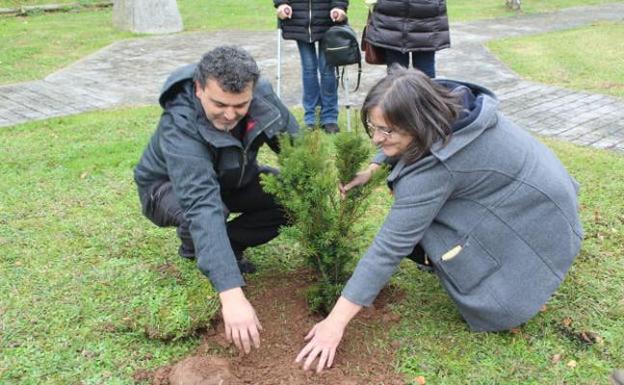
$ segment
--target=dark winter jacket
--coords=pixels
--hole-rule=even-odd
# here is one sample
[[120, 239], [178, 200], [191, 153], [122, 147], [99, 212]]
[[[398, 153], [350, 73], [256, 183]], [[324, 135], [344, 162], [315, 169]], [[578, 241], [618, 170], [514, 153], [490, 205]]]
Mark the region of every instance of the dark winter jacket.
[[276, 8], [283, 4], [288, 4], [292, 9], [292, 16], [290, 19], [280, 20], [283, 38], [289, 40], [297, 40], [311, 43], [320, 40], [327, 29], [329, 29], [335, 23], [331, 20], [330, 13], [331, 9], [335, 8], [339, 8], [347, 12], [348, 0], [274, 0], [274, 4]]
[[154, 187], [170, 180], [177, 198], [189, 224], [197, 259], [198, 268], [210, 279], [216, 290], [221, 291], [245, 285], [227, 236], [221, 195], [244, 186], [258, 174], [257, 153], [260, 146], [266, 142], [274, 151], [278, 151], [278, 134], [284, 131], [294, 135], [299, 129], [295, 119], [277, 97], [268, 82], [260, 79], [253, 93], [253, 97], [246, 119], [246, 132], [242, 142], [228, 133], [216, 129], [207, 119], [200, 102], [195, 95], [192, 77], [196, 65], [189, 65], [176, 70], [165, 83], [159, 101], [164, 110], [157, 128], [134, 171], [134, 176], [144, 208], [149, 199], [146, 195], [154, 192]]
[[366, 30], [366, 40], [374, 45], [403, 52], [416, 51], [435, 51], [450, 47], [449, 27], [445, 0], [378, 0], [374, 8], [371, 21]]
[[367, 252], [360, 260], [343, 293], [348, 300], [361, 305], [369, 305], [394, 272], [403, 258], [411, 253], [417, 244], [422, 246], [444, 287], [471, 328], [476, 331], [504, 330], [518, 325], [533, 317], [559, 286], [580, 249], [583, 233], [578, 214], [578, 185], [551, 151], [524, 130], [508, 120], [498, 112], [498, 102], [490, 91], [476, 85], [449, 81], [439, 81], [456, 92], [471, 93], [463, 105], [471, 111], [462, 116], [463, 127], [454, 127], [453, 135], [445, 147], [438, 141], [431, 149], [430, 154], [409, 165], [400, 159], [387, 179], [393, 190], [395, 201], [382, 227]]

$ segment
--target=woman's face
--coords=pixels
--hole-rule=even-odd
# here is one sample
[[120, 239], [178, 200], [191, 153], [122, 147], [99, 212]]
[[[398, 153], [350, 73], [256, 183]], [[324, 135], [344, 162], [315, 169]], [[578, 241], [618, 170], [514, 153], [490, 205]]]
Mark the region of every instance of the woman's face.
[[368, 126], [373, 134], [372, 139], [375, 145], [382, 150], [385, 155], [389, 157], [395, 157], [400, 156], [407, 150], [413, 139], [407, 132], [390, 126], [387, 123], [383, 115], [382, 110], [378, 107], [374, 107], [369, 111], [368, 120]]

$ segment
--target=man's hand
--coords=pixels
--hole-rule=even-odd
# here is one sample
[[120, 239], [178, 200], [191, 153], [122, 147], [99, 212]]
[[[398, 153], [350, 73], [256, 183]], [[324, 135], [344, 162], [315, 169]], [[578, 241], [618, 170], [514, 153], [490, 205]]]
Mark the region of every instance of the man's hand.
[[335, 23], [344, 21], [346, 19], [346, 15], [345, 11], [339, 8], [333, 8], [330, 12], [330, 16], [331, 20]]
[[375, 163], [371, 163], [366, 170], [357, 173], [354, 179], [346, 184], [339, 184], [339, 188], [341, 196], [344, 200], [348, 191], [357, 186], [363, 185], [369, 182], [374, 172], [378, 170], [381, 166]]
[[239, 350], [246, 354], [251, 351], [251, 342], [255, 348], [260, 348], [260, 339], [259, 332], [262, 328], [254, 309], [245, 296], [241, 288], [237, 287], [219, 293], [222, 307], [222, 312], [225, 328], [225, 337], [228, 342], [233, 342]]
[[296, 358], [295, 362], [300, 363], [305, 359], [303, 366], [303, 370], [308, 370], [318, 356], [318, 361], [316, 369], [318, 374], [324, 369], [332, 366], [336, 350], [344, 334], [344, 330], [349, 322], [359, 311], [362, 307], [352, 302], [341, 296], [329, 315], [322, 321], [316, 324], [306, 336], [304, 340], [309, 341], [306, 346], [302, 349]]
[[279, 19], [283, 20], [288, 18], [289, 20], [292, 16], [292, 8], [287, 4], [281, 4], [277, 9], [277, 15]]

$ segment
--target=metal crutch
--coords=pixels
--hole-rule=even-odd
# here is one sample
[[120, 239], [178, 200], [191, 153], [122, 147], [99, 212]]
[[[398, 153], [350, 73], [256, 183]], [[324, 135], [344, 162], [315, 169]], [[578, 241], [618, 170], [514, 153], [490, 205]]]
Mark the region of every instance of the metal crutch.
[[345, 97], [345, 106], [347, 114], [347, 131], [350, 132], [351, 130], [351, 118], [349, 94], [349, 77], [348, 72], [343, 66], [343, 75], [342, 73], [343, 81], [343, 86]]
[[278, 17], [277, 22], [277, 58], [276, 81], [276, 93], [278, 98], [282, 97], [281, 96], [281, 39], [282, 33], [281, 35], [280, 21]]

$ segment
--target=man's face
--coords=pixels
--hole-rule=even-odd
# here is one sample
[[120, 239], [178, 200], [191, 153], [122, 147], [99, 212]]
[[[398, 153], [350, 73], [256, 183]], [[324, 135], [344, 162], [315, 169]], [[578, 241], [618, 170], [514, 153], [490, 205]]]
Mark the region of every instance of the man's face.
[[235, 93], [224, 91], [220, 86], [217, 80], [212, 79], [208, 79], [205, 87], [202, 89], [198, 81], [195, 82], [195, 92], [202, 105], [207, 118], [212, 123], [216, 129], [227, 132], [234, 128], [239, 121], [245, 116], [248, 111], [252, 99], [253, 89], [253, 84], [251, 81], [241, 93]]

